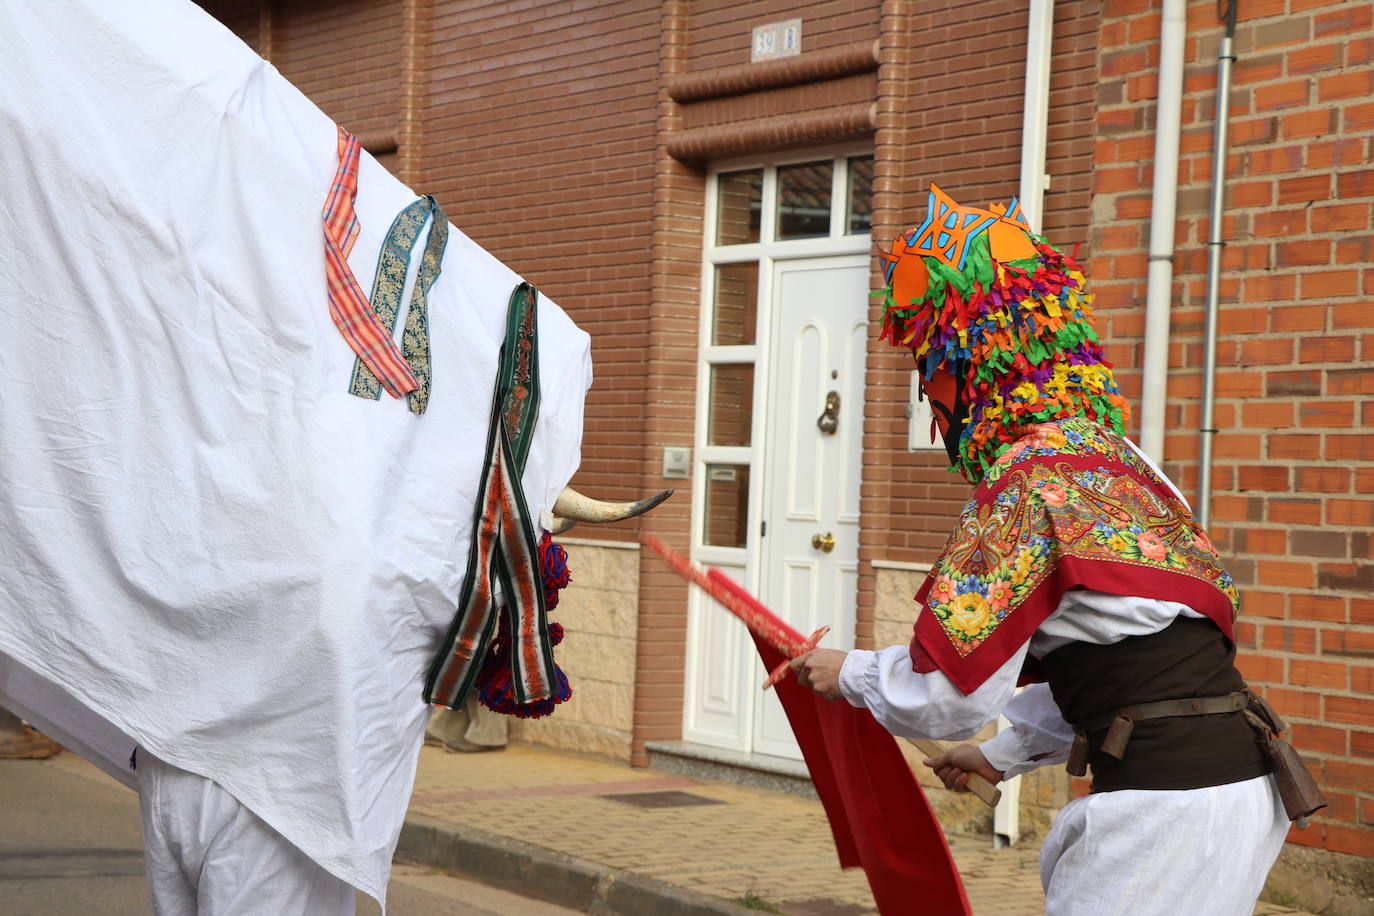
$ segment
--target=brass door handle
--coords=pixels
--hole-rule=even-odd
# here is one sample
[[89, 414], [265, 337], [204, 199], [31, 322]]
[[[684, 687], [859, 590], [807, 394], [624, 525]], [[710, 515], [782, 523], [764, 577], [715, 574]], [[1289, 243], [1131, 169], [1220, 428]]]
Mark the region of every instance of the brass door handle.
[[834, 548], [835, 544], [835, 538], [831, 532], [827, 532], [823, 535], [818, 533], [814, 535], [811, 540], [813, 548], [829, 554]]
[[832, 390], [827, 393], [823, 412], [817, 420], [817, 427], [824, 435], [834, 435], [838, 427], [838, 415], [840, 407], [840, 397], [838, 392]]

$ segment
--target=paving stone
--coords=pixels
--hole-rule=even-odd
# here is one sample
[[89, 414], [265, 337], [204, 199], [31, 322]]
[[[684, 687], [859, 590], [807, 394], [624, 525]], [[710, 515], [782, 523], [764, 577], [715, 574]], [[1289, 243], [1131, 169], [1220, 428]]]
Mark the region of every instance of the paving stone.
[[[461, 833], [464, 856], [521, 874], [545, 874], [583, 899], [566, 903], [597, 914], [651, 912], [669, 914], [750, 913], [736, 902], [747, 897], [778, 908], [790, 916], [853, 916], [877, 912], [862, 870], [841, 870], [824, 812], [818, 801], [757, 788], [706, 782], [514, 744], [499, 753], [459, 754], [424, 748], [409, 811], [426, 830]], [[994, 850], [989, 837], [952, 834], [947, 837], [976, 915], [1037, 916], [1043, 912], [1036, 843]], [[690, 807], [637, 807], [617, 797], [654, 794], [695, 798]], [[1297, 911], [1261, 903], [1255, 916], [1303, 916]], [[469, 865], [461, 860], [427, 863], [462, 871]], [[444, 845], [427, 834], [417, 842], [423, 844]], [[415, 847], [406, 843], [413, 825], [408, 822], [402, 852]], [[484, 856], [483, 844], [501, 855]]]

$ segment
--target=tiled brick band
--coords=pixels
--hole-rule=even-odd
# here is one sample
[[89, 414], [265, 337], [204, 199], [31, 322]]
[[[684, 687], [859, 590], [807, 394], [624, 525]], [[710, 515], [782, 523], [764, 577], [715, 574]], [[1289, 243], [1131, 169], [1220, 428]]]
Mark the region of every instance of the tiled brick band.
[[396, 133], [374, 133], [358, 136], [364, 150], [376, 157], [394, 153], [399, 149], [399, 140]]
[[813, 52], [782, 60], [738, 65], [705, 72], [683, 74], [666, 80], [667, 93], [674, 101], [683, 104], [744, 93], [831, 79], [876, 70], [878, 66], [878, 44], [877, 40], [859, 42], [829, 50]]
[[753, 150], [773, 149], [813, 142], [827, 142], [864, 135], [872, 131], [876, 123], [877, 107], [875, 103], [862, 103], [841, 108], [799, 115], [785, 115], [756, 121], [690, 129], [670, 134], [666, 141], [667, 152], [675, 158], [685, 161], [704, 161], [716, 158], [725, 158]]

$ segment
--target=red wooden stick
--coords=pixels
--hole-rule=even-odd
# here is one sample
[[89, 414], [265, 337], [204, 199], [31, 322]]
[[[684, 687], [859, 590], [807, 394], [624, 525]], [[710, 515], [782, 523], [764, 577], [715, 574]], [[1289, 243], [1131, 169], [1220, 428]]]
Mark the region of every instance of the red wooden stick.
[[[641, 542], [657, 553], [683, 578], [699, 586], [716, 601], [741, 620], [753, 632], [780, 651], [790, 660], [814, 649], [825, 634], [829, 631], [829, 627], [821, 627], [809, 637], [805, 637], [718, 569], [703, 570], [678, 552], [669, 547], [653, 534], [642, 532]], [[770, 688], [785, 676], [788, 667], [786, 661], [772, 670], [762, 689]]]

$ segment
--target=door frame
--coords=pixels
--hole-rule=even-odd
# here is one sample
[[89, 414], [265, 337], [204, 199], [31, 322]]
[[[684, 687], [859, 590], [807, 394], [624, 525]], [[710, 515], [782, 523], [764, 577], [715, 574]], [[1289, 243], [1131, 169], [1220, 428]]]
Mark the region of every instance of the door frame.
[[[725, 160], [710, 164], [705, 183], [692, 473], [691, 558], [697, 562], [722, 568], [756, 594], [760, 586], [765, 558], [760, 530], [766, 505], [764, 487], [756, 484], [762, 469], [767, 467], [771, 380], [774, 369], [769, 345], [775, 330], [773, 277], [775, 262], [871, 254], [873, 233], [841, 234], [848, 205], [847, 193], [832, 193], [830, 236], [776, 241], [772, 217], [777, 212], [777, 167], [832, 158], [836, 165], [832, 189], [846, 190], [848, 158], [874, 154], [872, 143], [862, 142], [816, 147], [772, 155]], [[689, 590], [682, 738], [686, 741], [746, 752], [753, 751], [755, 701], [744, 703], [735, 728], [728, 734], [699, 725], [696, 705], [702, 683], [699, 669], [704, 614], [726, 614], [696, 589]], [[712, 344], [715, 268], [720, 264], [758, 262], [758, 287], [754, 344], [721, 347]], [[708, 445], [710, 377], [712, 365], [753, 364], [753, 406], [749, 447]], [[750, 471], [745, 548], [704, 545], [708, 464], [743, 465]], [[719, 175], [750, 169], [764, 170], [759, 242], [724, 246], [716, 244]], [[758, 689], [756, 673], [763, 670], [740, 625], [740, 647], [732, 640], [731, 650], [745, 654], [748, 660], [737, 656], [731, 675], [738, 698]]]

